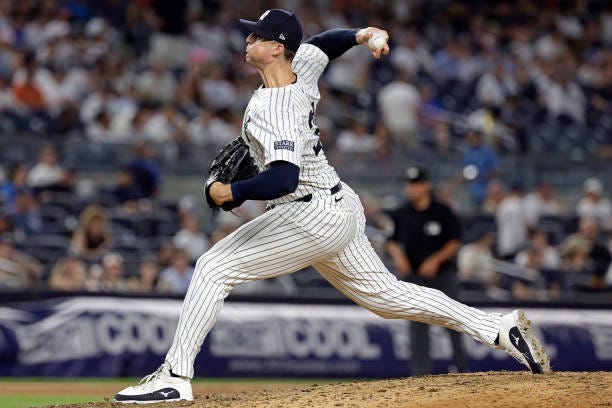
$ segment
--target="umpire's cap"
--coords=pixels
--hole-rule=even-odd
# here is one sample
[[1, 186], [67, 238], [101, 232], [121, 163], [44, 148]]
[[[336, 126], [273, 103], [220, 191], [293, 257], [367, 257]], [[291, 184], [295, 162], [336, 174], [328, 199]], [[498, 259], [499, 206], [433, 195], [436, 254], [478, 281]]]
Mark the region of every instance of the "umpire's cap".
[[410, 166], [406, 171], [404, 177], [405, 181], [409, 183], [415, 183], [419, 182], [428, 181], [428, 175], [426, 170], [420, 167], [414, 166]]
[[283, 44], [288, 49], [295, 52], [299, 48], [303, 34], [302, 26], [295, 14], [282, 9], [270, 9], [263, 13], [257, 22], [249, 21], [250, 20], [240, 19], [240, 23], [252, 33], [256, 34], [268, 40], [273, 40]]

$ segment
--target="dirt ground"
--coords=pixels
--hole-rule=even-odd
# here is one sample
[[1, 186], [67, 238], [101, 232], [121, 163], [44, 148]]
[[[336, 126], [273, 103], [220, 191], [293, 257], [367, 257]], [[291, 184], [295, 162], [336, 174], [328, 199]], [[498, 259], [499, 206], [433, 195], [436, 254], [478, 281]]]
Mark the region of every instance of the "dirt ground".
[[[377, 381], [369, 381], [287, 388], [287, 384], [217, 384], [209, 387], [206, 383], [197, 383], [194, 387], [195, 401], [187, 403], [167, 403], [146, 406], [207, 408], [220, 407], [244, 408], [267, 407], [297, 408], [312, 407], [356, 407], [417, 407], [421, 408], [454, 407], [470, 408], [479, 407], [513, 408], [542, 407], [550, 408], [565, 407], [612, 407], [612, 372], [561, 372], [545, 375], [534, 375], [524, 372], [487, 372], [483, 373], [453, 374]], [[83, 384], [76, 389], [70, 384], [52, 383], [47, 390], [44, 383], [34, 383], [36, 387], [26, 390], [28, 384], [13, 384], [30, 393], [49, 394], [77, 394], [92, 393], [111, 396], [116, 392], [116, 384]], [[117, 408], [125, 405], [109, 402], [60, 406], [75, 408]], [[13, 395], [18, 391], [11, 385]]]

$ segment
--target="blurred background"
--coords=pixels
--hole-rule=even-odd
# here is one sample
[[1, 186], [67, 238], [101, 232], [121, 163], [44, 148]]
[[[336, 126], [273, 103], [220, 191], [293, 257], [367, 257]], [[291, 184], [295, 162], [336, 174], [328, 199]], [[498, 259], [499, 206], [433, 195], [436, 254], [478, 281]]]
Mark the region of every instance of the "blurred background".
[[[321, 79], [317, 120], [326, 155], [341, 177], [361, 194], [368, 220], [368, 236], [382, 259], [396, 272], [383, 245], [394, 229], [390, 214], [405, 201], [403, 173], [412, 164], [427, 168], [438, 198], [459, 214], [463, 242], [457, 260], [462, 302], [499, 311], [521, 306], [532, 308], [560, 369], [612, 369], [612, 266], [612, 208], [609, 197], [612, 186], [612, 3], [604, 1], [419, 1], [315, 0], [311, 1], [117, 0], [0, 0], [0, 375], [142, 375], [158, 366], [170, 342], [179, 307], [198, 257], [226, 235], [264, 211], [263, 203], [248, 202], [234, 213], [212, 213], [203, 202], [202, 187], [207, 168], [218, 149], [240, 133], [244, 107], [261, 80], [244, 61], [245, 37], [236, 19], [257, 19], [267, 8], [278, 7], [297, 12], [307, 37], [331, 28], [377, 26], [389, 31], [391, 55], [375, 61], [365, 47], [356, 47], [331, 63]], [[196, 368], [198, 375], [392, 376], [410, 374], [405, 322], [385, 322], [356, 308], [311, 268], [288, 276], [237, 287], [201, 353], [209, 363]], [[518, 368], [509, 360], [470, 341], [468, 351], [470, 370]], [[436, 339], [435, 371], [452, 370], [450, 346], [445, 339]]]

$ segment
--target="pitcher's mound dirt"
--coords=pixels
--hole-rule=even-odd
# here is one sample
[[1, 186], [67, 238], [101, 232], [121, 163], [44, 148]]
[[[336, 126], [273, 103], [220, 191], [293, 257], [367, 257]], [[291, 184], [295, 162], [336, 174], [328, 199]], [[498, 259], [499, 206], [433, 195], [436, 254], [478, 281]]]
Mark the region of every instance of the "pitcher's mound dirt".
[[[390, 380], [358, 382], [328, 385], [315, 385], [288, 389], [239, 392], [212, 392], [206, 389], [206, 383], [194, 388], [195, 402], [158, 404], [146, 406], [171, 408], [178, 407], [206, 408], [221, 407], [243, 408], [266, 407], [292, 408], [331, 407], [411, 407], [428, 408], [481, 407], [512, 408], [543, 407], [547, 408], [568, 407], [612, 407], [612, 372], [561, 372], [545, 375], [534, 375], [524, 372], [488, 372], [417, 377]], [[107, 408], [126, 407], [116, 403], [108, 402], [73, 405], [69, 407]]]

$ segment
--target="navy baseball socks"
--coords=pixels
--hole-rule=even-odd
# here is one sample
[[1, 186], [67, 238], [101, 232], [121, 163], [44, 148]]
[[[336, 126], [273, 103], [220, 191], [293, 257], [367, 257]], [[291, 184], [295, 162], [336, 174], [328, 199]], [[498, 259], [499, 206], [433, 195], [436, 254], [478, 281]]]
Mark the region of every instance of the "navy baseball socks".
[[171, 373], [169, 366], [164, 362], [155, 372], [143, 378], [138, 385], [128, 387], [116, 394], [114, 398], [115, 402], [124, 403], [131, 403], [142, 404], [162, 402], [180, 401], [182, 400], [189, 401], [193, 401], [193, 396], [191, 384], [189, 378], [177, 376]]
[[551, 373], [550, 358], [546, 353], [544, 348], [540, 341], [536, 338], [531, 329], [531, 323], [522, 310], [515, 310], [512, 312], [503, 316], [502, 315], [500, 331], [496, 343], [497, 348], [501, 349], [507, 352], [518, 361], [530, 369], [534, 374]]

